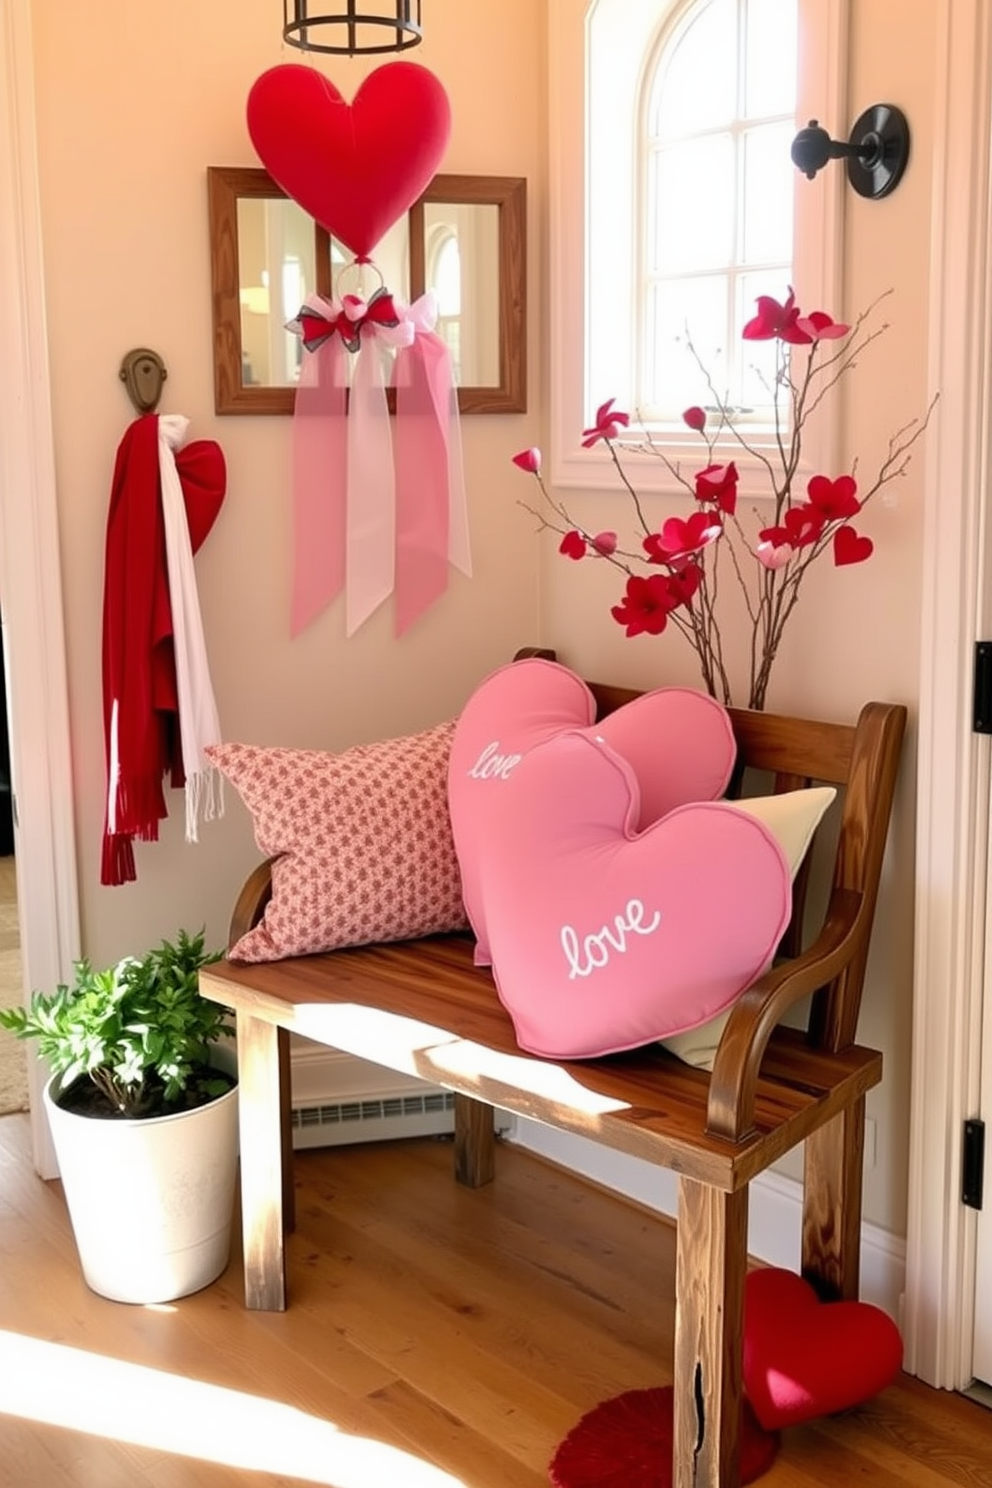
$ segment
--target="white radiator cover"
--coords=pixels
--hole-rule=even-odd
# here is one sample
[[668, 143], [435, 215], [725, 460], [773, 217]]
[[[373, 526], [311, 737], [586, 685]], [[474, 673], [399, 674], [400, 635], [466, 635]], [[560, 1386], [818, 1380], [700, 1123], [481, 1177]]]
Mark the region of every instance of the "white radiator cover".
[[[450, 1091], [291, 1034], [292, 1133], [294, 1150], [454, 1132], [454, 1095]], [[496, 1116], [508, 1126], [512, 1119], [503, 1112]]]

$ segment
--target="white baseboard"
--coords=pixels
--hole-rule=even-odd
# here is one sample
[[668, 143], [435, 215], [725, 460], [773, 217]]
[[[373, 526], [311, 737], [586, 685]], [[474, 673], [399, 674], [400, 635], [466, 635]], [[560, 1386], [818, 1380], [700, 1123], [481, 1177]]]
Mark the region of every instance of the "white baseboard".
[[[677, 1179], [673, 1173], [570, 1133], [565, 1133], [528, 1119], [516, 1118], [506, 1139], [673, 1219], [677, 1210]], [[800, 1266], [802, 1198], [801, 1183], [772, 1171], [760, 1175], [750, 1184], [748, 1246], [752, 1258], [798, 1272]], [[905, 1277], [905, 1239], [866, 1222], [862, 1226], [861, 1269], [861, 1298], [882, 1308], [901, 1326]]]

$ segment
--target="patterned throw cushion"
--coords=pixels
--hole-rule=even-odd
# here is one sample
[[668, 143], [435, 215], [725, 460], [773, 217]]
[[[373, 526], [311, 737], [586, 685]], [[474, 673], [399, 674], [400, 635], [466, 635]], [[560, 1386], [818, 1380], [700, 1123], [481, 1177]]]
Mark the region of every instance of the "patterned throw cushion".
[[232, 959], [259, 962], [353, 945], [410, 938], [467, 928], [447, 803], [447, 768], [454, 723], [450, 720], [420, 734], [352, 747], [341, 754], [230, 743], [209, 747], [209, 757], [237, 789], [252, 816], [256, 843], [262, 853], [272, 857], [272, 896], [261, 921], [229, 950]]

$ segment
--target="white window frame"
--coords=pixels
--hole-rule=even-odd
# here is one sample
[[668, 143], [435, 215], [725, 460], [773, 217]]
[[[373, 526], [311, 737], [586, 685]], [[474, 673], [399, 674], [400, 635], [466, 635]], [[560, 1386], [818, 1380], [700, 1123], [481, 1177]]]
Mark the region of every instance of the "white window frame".
[[[550, 451], [545, 463], [553, 486], [568, 489], [600, 489], [613, 486], [608, 453], [600, 446], [584, 451], [580, 436], [602, 394], [591, 388], [586, 352], [590, 292], [586, 284], [586, 227], [588, 200], [588, 148], [591, 129], [597, 131], [597, 148], [605, 147], [599, 131], [609, 130], [613, 164], [630, 207], [631, 232], [636, 230], [633, 142], [643, 59], [666, 11], [641, 0], [549, 0], [550, 366]], [[797, 180], [794, 261], [797, 294], [804, 309], [824, 309], [839, 319], [856, 312], [842, 302], [843, 167], [835, 165], [810, 182]], [[846, 66], [849, 0], [799, 0], [800, 70], [797, 98], [797, 128], [816, 118], [835, 137], [847, 137]], [[608, 120], [589, 117], [587, 60], [590, 16], [598, 6], [597, 46], [608, 36], [615, 39], [617, 79]], [[838, 399], [827, 399], [803, 440], [802, 474], [832, 468], [837, 447]], [[679, 494], [682, 490], [657, 458], [630, 453], [624, 464], [641, 491]], [[733, 446], [743, 495], [759, 497], [770, 494], [760, 468]], [[699, 458], [699, 441], [664, 441], [672, 460]], [[631, 289], [609, 289], [622, 316], [625, 294], [629, 312]], [[686, 0], [669, 0], [672, 13], [686, 9]]]

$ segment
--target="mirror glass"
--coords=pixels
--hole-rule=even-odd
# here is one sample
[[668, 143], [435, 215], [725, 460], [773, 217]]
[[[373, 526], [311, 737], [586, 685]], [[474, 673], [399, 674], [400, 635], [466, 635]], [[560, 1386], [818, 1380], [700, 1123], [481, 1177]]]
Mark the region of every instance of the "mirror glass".
[[217, 413], [291, 413], [304, 350], [298, 335], [285, 329], [309, 294], [356, 293], [367, 299], [381, 284], [408, 303], [431, 287], [439, 300], [436, 330], [450, 346], [461, 411], [525, 411], [525, 182], [518, 178], [437, 176], [407, 216], [396, 224], [376, 247], [374, 265], [355, 266], [352, 254], [324, 231], [260, 169], [211, 167], [208, 172], [213, 303], [215, 406]]
[[452, 357], [455, 385], [497, 388], [500, 380], [499, 330], [499, 295], [492, 290], [499, 283], [499, 207], [495, 204], [479, 204], [430, 202], [424, 205], [425, 286], [436, 293], [438, 308], [437, 332], [448, 344]]
[[316, 291], [316, 249], [312, 218], [289, 199], [242, 198], [237, 201], [237, 233], [242, 384], [246, 387], [266, 385], [291, 386], [297, 382], [302, 351], [299, 337], [285, 329], [286, 323], [295, 316], [307, 295]]

